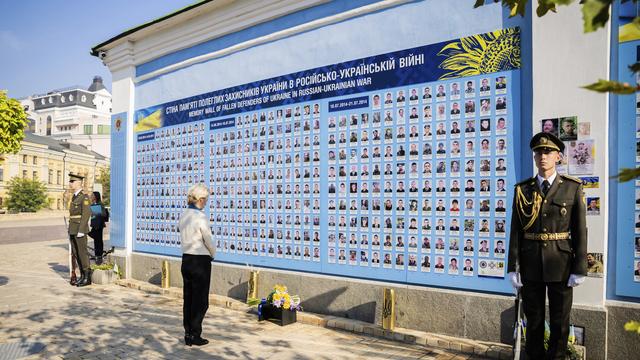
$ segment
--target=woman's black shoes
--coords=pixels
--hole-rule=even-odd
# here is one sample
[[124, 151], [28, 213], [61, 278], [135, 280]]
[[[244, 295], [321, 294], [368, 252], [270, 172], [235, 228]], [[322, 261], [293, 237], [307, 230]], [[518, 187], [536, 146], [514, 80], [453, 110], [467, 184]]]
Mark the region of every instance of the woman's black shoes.
[[208, 344], [209, 342], [208, 340], [203, 338], [199, 336], [195, 337], [196, 336], [191, 336], [185, 335], [184, 339], [185, 341], [185, 345], [190, 346], [194, 345], [197, 346], [202, 346]]
[[208, 340], [199, 336], [197, 337], [192, 337], [191, 341], [192, 345], [201, 346], [208, 344], [209, 342]]

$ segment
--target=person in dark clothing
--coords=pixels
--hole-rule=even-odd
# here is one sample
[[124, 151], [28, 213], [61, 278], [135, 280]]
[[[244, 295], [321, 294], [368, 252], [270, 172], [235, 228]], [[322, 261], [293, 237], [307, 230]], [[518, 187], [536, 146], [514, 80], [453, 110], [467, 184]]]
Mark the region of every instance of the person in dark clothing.
[[[538, 174], [515, 185], [511, 231], [508, 255], [508, 276], [514, 288], [522, 288], [523, 309], [527, 319], [526, 350], [529, 359], [565, 359], [570, 326], [570, 318], [573, 299], [573, 288], [583, 283], [587, 274], [587, 244], [586, 203], [581, 179], [559, 174], [556, 170], [556, 164], [562, 157], [565, 146], [562, 140], [552, 134], [542, 132], [535, 135], [530, 142], [530, 147], [533, 152]], [[546, 298], [548, 299], [550, 334], [547, 351], [544, 346]]]
[[[206, 345], [209, 341], [201, 337], [202, 331], [202, 323], [209, 306], [209, 295], [211, 275], [211, 264], [215, 257], [216, 250], [212, 242], [211, 225], [208, 217], [203, 210], [209, 197], [209, 191], [207, 187], [201, 184], [196, 184], [189, 189], [187, 198], [188, 208], [184, 210], [179, 222], [179, 230], [181, 239], [182, 257], [181, 271], [183, 279], [183, 324], [185, 331], [185, 345], [190, 346], [194, 345], [199, 346]], [[296, 250], [297, 256], [300, 250]]]
[[94, 251], [96, 262], [98, 265], [102, 263], [102, 257], [104, 248], [103, 237], [103, 232], [107, 222], [109, 221], [109, 213], [102, 203], [101, 195], [100, 192], [94, 191], [91, 196], [92, 203], [91, 206], [91, 216], [90, 225], [91, 229], [89, 235], [94, 241]]

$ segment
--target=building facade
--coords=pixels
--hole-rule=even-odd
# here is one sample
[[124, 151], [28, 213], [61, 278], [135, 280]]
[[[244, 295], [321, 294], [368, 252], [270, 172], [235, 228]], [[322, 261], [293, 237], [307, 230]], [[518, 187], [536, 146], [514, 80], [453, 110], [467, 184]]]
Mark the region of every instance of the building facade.
[[47, 195], [49, 202], [47, 208], [54, 210], [62, 210], [67, 208], [68, 173], [74, 173], [85, 177], [84, 186], [84, 191], [91, 191], [100, 173], [100, 169], [109, 166], [109, 159], [80, 145], [55, 140], [47, 137], [26, 133], [20, 150], [17, 154], [5, 155], [4, 161], [0, 165], [0, 208], [6, 208], [7, 193], [10, 180], [15, 177], [25, 178], [43, 182], [47, 190]]
[[[584, 35], [579, 4], [560, 8], [558, 12], [538, 19], [531, 4], [525, 17], [512, 17], [497, 3], [473, 9], [474, 1], [259, 1], [204, 1], [124, 33], [94, 47], [93, 54], [103, 60], [113, 74], [112, 179], [112, 241], [130, 278], [150, 280], [159, 272], [161, 261], [173, 256], [173, 271], [179, 271], [180, 249], [176, 225], [188, 186], [201, 181], [212, 190], [210, 205], [207, 209], [218, 251], [212, 277], [212, 292], [244, 299], [248, 273], [244, 263], [260, 268], [259, 294], [266, 294], [273, 283], [283, 283], [307, 300], [302, 304], [311, 311], [381, 323], [383, 288], [397, 289], [397, 326], [469, 338], [510, 343], [513, 332], [513, 294], [504, 268], [515, 183], [531, 177], [535, 168], [528, 142], [537, 131], [554, 131], [565, 140], [568, 150], [558, 171], [582, 180], [588, 203], [588, 248], [591, 272], [583, 285], [575, 289], [571, 323], [581, 331], [589, 359], [637, 358], [637, 336], [623, 331], [623, 322], [640, 317], [640, 278], [633, 271], [640, 263], [640, 220], [633, 226], [640, 211], [633, 182], [621, 184], [611, 179], [622, 165], [634, 166], [638, 160], [635, 115], [640, 112], [627, 98], [590, 92], [581, 87], [602, 77], [632, 81], [625, 72], [638, 43], [618, 40], [618, 28], [637, 15], [634, 10], [614, 5], [611, 23], [600, 31]], [[181, 286], [181, 278], [175, 277], [172, 285]], [[618, 108], [630, 105], [629, 114]]]
[[101, 77], [96, 76], [90, 86], [86, 89], [77, 86], [51, 91], [41, 95], [34, 95], [20, 100], [27, 113], [29, 120], [29, 131], [41, 136], [49, 136], [56, 140], [65, 141], [83, 146], [106, 157], [110, 156], [110, 136], [111, 95], [104, 85]]

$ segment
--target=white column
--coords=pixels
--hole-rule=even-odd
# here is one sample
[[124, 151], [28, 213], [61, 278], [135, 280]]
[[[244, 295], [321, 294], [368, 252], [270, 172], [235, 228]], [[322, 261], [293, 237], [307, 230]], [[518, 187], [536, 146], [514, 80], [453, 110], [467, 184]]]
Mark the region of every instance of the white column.
[[[580, 138], [593, 139], [595, 143], [595, 163], [593, 174], [575, 175], [573, 176], [598, 176], [600, 180], [599, 189], [585, 189], [586, 197], [600, 197], [601, 203], [600, 216], [587, 216], [588, 238], [588, 252], [604, 253], [606, 269], [608, 225], [607, 221], [608, 213], [608, 128], [607, 124], [609, 103], [607, 95], [581, 88], [600, 79], [607, 79], [609, 70], [609, 49], [610, 27], [592, 33], [584, 34], [581, 5], [575, 3], [569, 6], [559, 6], [557, 13], [549, 13], [540, 19], [534, 15], [532, 20], [533, 64], [533, 134], [541, 131], [540, 119], [577, 116], [578, 123], [589, 122], [591, 126], [590, 135]], [[606, 295], [605, 290], [606, 283], [603, 278], [588, 278], [584, 284], [574, 290], [574, 304], [603, 306]], [[533, 7], [528, 11], [535, 11]]]

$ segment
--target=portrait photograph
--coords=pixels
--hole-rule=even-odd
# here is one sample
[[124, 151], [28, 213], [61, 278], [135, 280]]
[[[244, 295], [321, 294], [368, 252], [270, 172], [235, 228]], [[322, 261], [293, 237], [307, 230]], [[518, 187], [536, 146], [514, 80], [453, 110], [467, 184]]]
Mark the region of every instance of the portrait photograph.
[[603, 253], [593, 252], [587, 252], [587, 276], [592, 277], [603, 277], [604, 273], [604, 258]]
[[578, 139], [578, 124], [577, 117], [573, 116], [574, 117], [565, 117], [559, 118], [559, 136], [560, 140], [565, 141], [573, 141]]
[[421, 271], [426, 272], [430, 272], [431, 266], [430, 256], [428, 255], [424, 255], [421, 262], [420, 267], [421, 267]]
[[507, 91], [507, 80], [505, 76], [497, 76], [495, 80], [495, 93], [498, 94], [505, 94]]
[[550, 119], [545, 119], [541, 120], [541, 126], [540, 131], [543, 132], [552, 134], [556, 136], [559, 136], [558, 128], [559, 120], [558, 118], [548, 118]]
[[468, 80], [464, 82], [465, 85], [464, 90], [465, 98], [470, 98], [475, 97], [475, 81], [473, 80]]
[[[592, 123], [583, 121], [578, 123], [578, 134], [579, 138], [583, 138], [588, 137], [591, 135], [591, 124]], [[636, 118], [636, 123], [637, 125], [638, 121]]]
[[488, 78], [483, 78], [480, 80], [480, 84], [479, 91], [481, 96], [486, 96], [490, 94], [491, 90], [491, 84]]
[[587, 197], [586, 200], [587, 205], [586, 212], [587, 215], [600, 215], [600, 197]]

